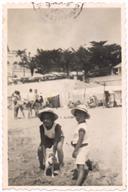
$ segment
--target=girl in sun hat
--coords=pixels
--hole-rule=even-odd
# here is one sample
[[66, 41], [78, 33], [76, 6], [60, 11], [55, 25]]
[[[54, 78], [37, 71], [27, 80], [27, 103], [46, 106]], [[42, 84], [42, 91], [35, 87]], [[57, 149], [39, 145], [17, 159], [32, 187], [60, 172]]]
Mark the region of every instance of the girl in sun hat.
[[76, 183], [76, 185], [82, 185], [86, 174], [87, 177], [88, 171], [90, 167], [88, 167], [88, 163], [86, 165], [86, 162], [88, 162], [88, 154], [89, 149], [88, 146], [87, 129], [86, 119], [89, 119], [90, 117], [89, 113], [88, 112], [87, 107], [84, 105], [79, 105], [71, 110], [71, 112], [76, 119], [76, 120], [78, 124], [74, 133], [73, 138], [71, 142], [71, 143], [74, 148], [74, 150], [72, 156], [76, 160], [75, 163], [77, 166], [78, 175]]
[[90, 114], [88, 112], [87, 106], [85, 105], [81, 105], [83, 104], [79, 105], [71, 110], [71, 112], [75, 117], [75, 112], [78, 111], [84, 112], [86, 115], [86, 119], [89, 119], [90, 118]]
[[51, 109], [49, 108], [45, 108], [39, 112], [38, 116], [42, 123], [40, 127], [39, 126], [40, 132], [41, 142], [39, 147], [38, 150], [38, 155], [40, 166], [41, 169], [45, 169], [45, 158], [46, 150], [47, 148], [51, 148], [53, 145], [53, 150], [54, 154], [55, 154], [57, 150], [57, 152], [60, 168], [64, 165], [63, 160], [63, 148], [64, 136], [61, 127], [62, 126], [54, 121], [58, 119], [58, 115]]

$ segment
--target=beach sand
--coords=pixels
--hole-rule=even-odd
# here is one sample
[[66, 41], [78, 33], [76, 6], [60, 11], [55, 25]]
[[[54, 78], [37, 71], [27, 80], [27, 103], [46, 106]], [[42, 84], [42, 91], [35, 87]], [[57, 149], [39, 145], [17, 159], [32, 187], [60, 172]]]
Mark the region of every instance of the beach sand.
[[[61, 174], [52, 178], [49, 176], [44, 176], [40, 170], [37, 155], [37, 149], [40, 143], [39, 126], [41, 123], [38, 118], [24, 119], [20, 118], [16, 120], [13, 119], [13, 111], [9, 110], [8, 115], [8, 176], [9, 186], [55, 186], [70, 186], [75, 185], [75, 181], [72, 178], [72, 174], [71, 170], [75, 168], [74, 164], [74, 160], [72, 157], [72, 153], [73, 149], [70, 144], [72, 137], [76, 124], [75, 120], [70, 113], [70, 109], [66, 108], [57, 108], [56, 111], [60, 117], [58, 121], [62, 125], [65, 137], [64, 148], [64, 161], [65, 163], [63, 171]], [[90, 158], [93, 162], [95, 166], [94, 170], [90, 171], [87, 178], [84, 183], [85, 186], [102, 186], [109, 185], [118, 186], [122, 185], [122, 129], [121, 108], [108, 108], [98, 107], [100, 108], [90, 109], [89, 111], [91, 115], [91, 119], [87, 121], [87, 131], [89, 143], [90, 154]]]

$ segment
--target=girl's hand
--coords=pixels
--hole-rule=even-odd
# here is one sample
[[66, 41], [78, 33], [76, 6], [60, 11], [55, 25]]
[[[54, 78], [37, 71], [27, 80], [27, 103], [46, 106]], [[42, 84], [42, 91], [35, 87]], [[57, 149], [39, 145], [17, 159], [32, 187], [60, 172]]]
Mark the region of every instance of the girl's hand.
[[75, 158], [77, 157], [78, 152], [74, 150], [73, 154], [72, 152], [72, 157]]

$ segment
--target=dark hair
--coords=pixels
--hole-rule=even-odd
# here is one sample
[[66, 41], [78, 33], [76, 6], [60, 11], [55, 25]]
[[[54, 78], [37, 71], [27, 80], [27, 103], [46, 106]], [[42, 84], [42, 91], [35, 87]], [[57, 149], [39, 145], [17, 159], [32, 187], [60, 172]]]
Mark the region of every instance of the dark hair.
[[76, 116], [76, 113], [79, 112], [83, 114], [84, 114], [85, 118], [88, 118], [88, 113], [85, 112], [80, 110], [77, 110], [74, 112], [74, 116]]
[[15, 94], [20, 95], [20, 92], [16, 90], [15, 93]]
[[53, 122], [55, 119], [53, 114], [51, 113], [46, 112], [47, 113], [43, 113], [41, 116], [40, 114], [40, 120], [43, 121], [44, 119], [44, 114], [49, 114], [50, 117]]
[[32, 92], [32, 89], [30, 87], [29, 92]]

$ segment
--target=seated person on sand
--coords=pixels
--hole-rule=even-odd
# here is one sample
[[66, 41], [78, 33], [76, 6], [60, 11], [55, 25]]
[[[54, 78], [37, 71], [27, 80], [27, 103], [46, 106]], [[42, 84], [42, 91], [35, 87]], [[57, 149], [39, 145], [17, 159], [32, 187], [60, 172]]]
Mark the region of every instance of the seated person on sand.
[[57, 123], [55, 123], [55, 120], [58, 119], [58, 115], [57, 114], [53, 112], [54, 111], [48, 108], [45, 108], [39, 112], [38, 116], [42, 123], [40, 127], [39, 128], [40, 133], [41, 141], [40, 145], [38, 149], [38, 156], [40, 165], [40, 169], [44, 170], [45, 168], [45, 159], [46, 149], [49, 148], [53, 147], [53, 152], [55, 155], [57, 150], [57, 153], [59, 164], [60, 171], [64, 164], [63, 159], [64, 158], [63, 153], [63, 148], [64, 136], [61, 127], [61, 125]]

